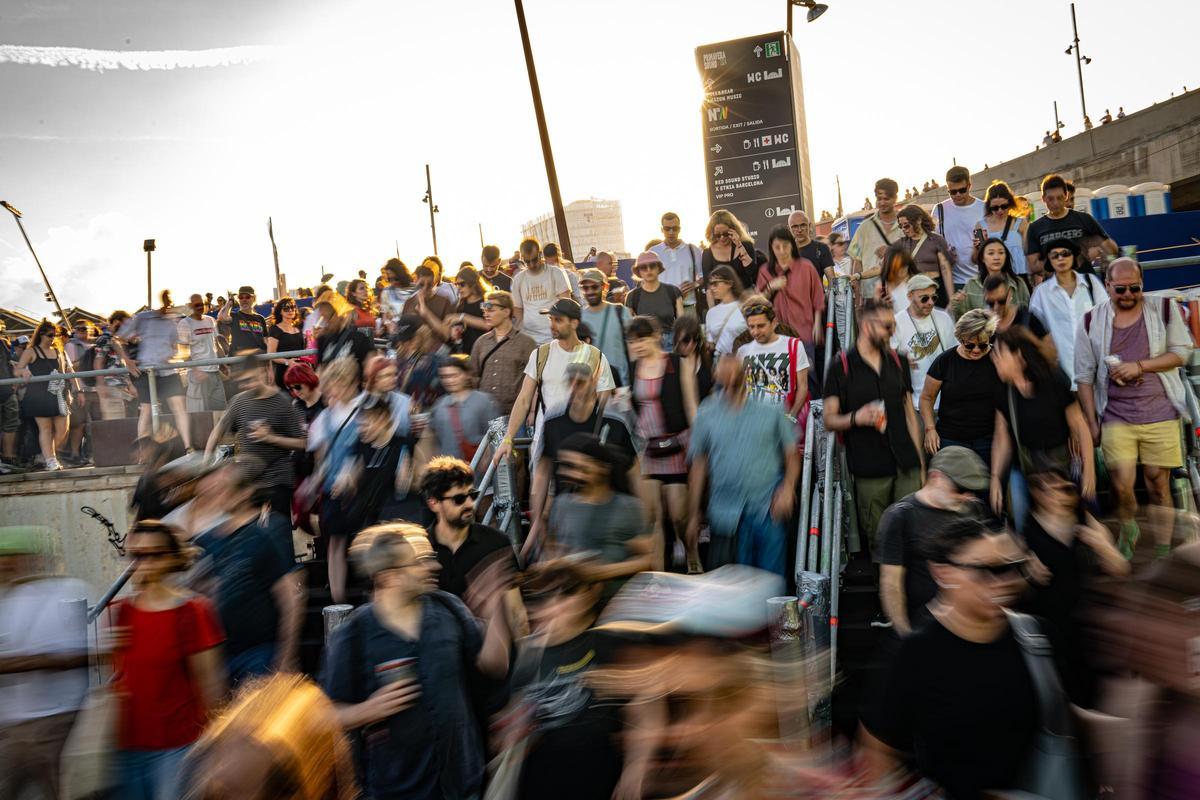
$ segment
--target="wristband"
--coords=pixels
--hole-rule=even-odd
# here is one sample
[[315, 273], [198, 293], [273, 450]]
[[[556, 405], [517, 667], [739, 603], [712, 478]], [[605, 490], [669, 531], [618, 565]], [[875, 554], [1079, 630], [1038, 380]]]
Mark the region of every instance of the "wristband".
[[502, 445], [506, 445], [511, 446], [513, 445], [513, 437], [507, 437], [502, 440]]
[[856, 419], [857, 409], [851, 412], [851, 426], [853, 427], [857, 425]]

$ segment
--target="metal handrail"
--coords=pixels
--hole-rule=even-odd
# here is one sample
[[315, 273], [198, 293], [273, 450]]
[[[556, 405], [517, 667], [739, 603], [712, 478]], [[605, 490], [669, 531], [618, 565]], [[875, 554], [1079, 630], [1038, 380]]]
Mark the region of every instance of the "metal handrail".
[[91, 625], [97, 620], [99, 616], [128, 582], [137, 566], [137, 561], [131, 561], [126, 567], [121, 574], [101, 597], [96, 604], [88, 609], [87, 616], [87, 624]]
[[[260, 361], [268, 361], [280, 358], [295, 358], [318, 354], [314, 349], [255, 354], [207, 359], [190, 360], [163, 364], [152, 364], [138, 365], [138, 371], [150, 374], [208, 366], [216, 366], [241, 363], [248, 358]], [[77, 379], [118, 375], [131, 375], [130, 371], [126, 366], [106, 369], [52, 374], [48, 375], [0, 379], [0, 386], [11, 385], [18, 385], [64, 379]]]

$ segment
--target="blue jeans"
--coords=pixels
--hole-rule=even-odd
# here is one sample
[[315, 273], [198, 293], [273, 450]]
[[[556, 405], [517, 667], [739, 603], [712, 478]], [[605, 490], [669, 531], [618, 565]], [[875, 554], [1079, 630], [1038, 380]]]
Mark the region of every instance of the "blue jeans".
[[751, 513], [748, 507], [744, 512], [737, 527], [737, 563], [752, 566], [781, 575], [786, 577], [786, 550], [784, 525], [771, 516], [769, 503]]
[[143, 751], [119, 750], [116, 754], [118, 785], [115, 797], [119, 800], [175, 800], [179, 797], [178, 784], [180, 767], [190, 747], [186, 746], [175, 749]]
[[242, 652], [227, 658], [227, 672], [231, 688], [235, 688], [241, 683], [247, 680], [268, 675], [274, 671], [273, 666], [276, 648], [275, 643], [266, 643], [254, 646]]
[[1015, 466], [1009, 472], [1009, 491], [1012, 514], [1011, 527], [1018, 533], [1023, 533], [1028, 515], [1029, 515], [1031, 502], [1026, 478], [1019, 468]]

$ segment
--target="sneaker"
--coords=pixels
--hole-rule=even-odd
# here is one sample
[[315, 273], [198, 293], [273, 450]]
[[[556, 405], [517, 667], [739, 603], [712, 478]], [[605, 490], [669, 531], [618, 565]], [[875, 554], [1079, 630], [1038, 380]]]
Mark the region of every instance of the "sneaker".
[[677, 569], [684, 566], [687, 560], [685, 547], [681, 541], [676, 539], [673, 546], [672, 561], [672, 566]]
[[872, 619], [870, 623], [870, 628], [889, 629], [893, 627], [892, 621], [881, 612], [878, 612]]
[[1126, 560], [1132, 560], [1134, 552], [1137, 542], [1140, 537], [1140, 530], [1136, 522], [1130, 521], [1121, 525], [1117, 543], [1117, 547], [1119, 551]]
[[47, 459], [45, 467], [46, 471], [61, 471], [63, 468], [62, 464], [56, 459]]

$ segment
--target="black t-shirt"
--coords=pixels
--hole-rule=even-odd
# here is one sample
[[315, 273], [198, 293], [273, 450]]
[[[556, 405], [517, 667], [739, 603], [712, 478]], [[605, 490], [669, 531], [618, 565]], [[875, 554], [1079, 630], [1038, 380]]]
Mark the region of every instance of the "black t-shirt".
[[820, 278], [824, 279], [826, 268], [835, 266], [831, 251], [828, 245], [811, 239], [808, 244], [799, 249], [801, 257], [808, 259], [815, 267]]
[[1027, 306], [1019, 306], [1013, 324], [1027, 328], [1038, 338], [1044, 338], [1049, 332], [1038, 316], [1031, 311]]
[[[428, 703], [418, 701], [407, 709], [385, 720], [364, 727], [362, 734], [367, 789], [371, 797], [380, 800], [440, 800], [441, 796], [434, 743], [435, 733]], [[356, 645], [328, 649], [324, 688], [336, 701], [350, 703], [362, 702], [378, 689], [400, 677], [415, 675], [420, 650], [418, 642], [406, 639], [381, 624], [371, 608], [360, 614]], [[364, 655], [354, 652], [359, 647]]]
[[756, 250], [752, 251], [753, 259], [749, 266], [744, 266], [737, 257], [732, 261], [724, 261], [716, 259], [710, 248], [706, 248], [702, 253], [701, 264], [704, 284], [706, 288], [712, 272], [717, 266], [730, 266], [739, 277], [745, 290], [754, 290], [760, 268], [767, 263], [767, 257], [761, 252]]
[[954, 635], [933, 618], [901, 642], [897, 656], [883, 679], [882, 705], [873, 719], [863, 720], [872, 734], [893, 748], [910, 754], [919, 772], [940, 783], [955, 800], [975, 800], [984, 790], [1009, 788], [1027, 753], [1037, 726], [1035, 689], [1019, 646], [1011, 630], [992, 643], [969, 642]]
[[463, 598], [469, 585], [469, 576], [482, 562], [494, 553], [506, 553], [516, 570], [516, 563], [510, 539], [498, 530], [479, 523], [472, 523], [469, 529], [467, 537], [455, 552], [451, 552], [450, 548], [437, 542], [433, 525], [427, 530], [441, 569], [438, 576], [439, 589]]
[[1047, 215], [1036, 218], [1028, 227], [1026, 250], [1026, 254], [1040, 254], [1043, 248], [1053, 241], [1064, 239], [1072, 240], [1082, 247], [1082, 239], [1089, 237], [1109, 238], [1105, 230], [1090, 214], [1072, 209], [1061, 219], [1053, 219]]
[[292, 550], [290, 520], [272, 513], [266, 525], [260, 525], [258, 519], [227, 535], [209, 532], [198, 537], [195, 542], [211, 560], [212, 575], [218, 580], [215, 602], [226, 636], [225, 649], [227, 656], [234, 656], [258, 645], [276, 642], [280, 614], [271, 590], [278, 580], [296, 568]]
[[351, 449], [354, 457], [360, 461], [362, 469], [351, 503], [355, 510], [356, 522], [362, 525], [370, 525], [378, 521], [380, 512], [386, 503], [394, 498], [396, 478], [399, 463], [404, 450], [410, 443], [408, 437], [397, 433], [381, 446], [359, 440], [354, 442]]
[[672, 330], [676, 317], [676, 301], [682, 298], [682, 294], [678, 288], [670, 284], [660, 283], [659, 288], [653, 292], [647, 292], [640, 286], [629, 293], [625, 303], [635, 315], [657, 317], [662, 326], [663, 330]]
[[[487, 331], [467, 325], [465, 323], [461, 342], [456, 348], [456, 352], [470, 354], [476, 340]], [[483, 318], [482, 305], [483, 300], [475, 301], [459, 301], [457, 308], [457, 313], [464, 314], [468, 317]]]
[[878, 538], [878, 561], [882, 564], [905, 567], [904, 587], [909, 624], [914, 630], [931, 617], [926, 606], [937, 594], [936, 584], [929, 572], [925, 552], [925, 543], [947, 525], [959, 518], [985, 519], [985, 511], [981, 504], [973, 503], [957, 511], [949, 511], [925, 505], [914, 492], [888, 507], [880, 520]]
[[609, 699], [598, 699], [586, 682], [587, 673], [612, 661], [612, 642], [600, 632], [588, 630], [571, 640], [545, 648], [540, 654], [526, 653], [519, 657], [511, 679], [513, 687], [531, 707], [536, 732], [523, 769], [519, 797], [529, 800], [557, 800], [564, 797], [605, 800], [611, 796], [621, 774], [622, 758], [618, 737], [622, 729], [619, 704]]
[[[298, 330], [292, 334], [287, 332], [277, 325], [272, 325], [268, 330], [268, 337], [276, 339], [277, 343], [276, 352], [292, 352], [304, 349], [304, 334]], [[286, 389], [283, 378], [288, 366], [284, 364], [273, 364], [276, 384], [282, 389]]]
[[317, 358], [318, 364], [325, 364], [344, 356], [351, 356], [356, 359], [361, 367], [366, 358], [374, 349], [374, 344], [372, 339], [360, 330], [348, 325], [340, 331], [330, 334], [323, 334], [317, 337], [316, 346], [318, 351]]
[[[605, 443], [617, 449], [627, 460], [626, 468], [636, 460], [636, 451], [628, 427], [620, 420], [612, 416], [605, 416], [598, 422], [598, 416], [602, 413], [598, 402], [596, 407], [586, 420], [582, 422], [574, 421], [567, 410], [545, 421], [543, 429], [541, 457], [550, 459], [550, 464], [556, 461], [560, 445], [573, 433], [593, 433], [602, 438]], [[555, 471], [555, 493], [563, 491]]]
[[[1019, 446], [1033, 451], [1054, 449], [1066, 444], [1070, 434], [1066, 417], [1066, 408], [1076, 401], [1076, 393], [1070, 389], [1070, 380], [1058, 365], [1054, 363], [1050, 378], [1035, 385], [1033, 397], [1026, 398], [1015, 388], [1007, 387], [998, 400], [998, 408], [1005, 416]], [[1015, 425], [1009, 406], [1009, 396], [1016, 413]]]
[[955, 347], [942, 353], [929, 368], [927, 377], [942, 382], [937, 413], [937, 433], [943, 439], [966, 441], [992, 437], [994, 430], [996, 405], [1003, 398], [1004, 386], [998, 376], [992, 359], [986, 355], [978, 360], [970, 360], [962, 357]]
[[906, 410], [912, 390], [909, 362], [905, 356], [889, 351], [882, 354], [879, 374], [863, 360], [856, 347], [846, 351], [847, 374], [841, 357], [835, 358], [827, 370], [824, 397], [838, 397], [840, 412], [847, 414], [878, 400], [884, 400], [887, 423], [885, 432], [880, 433], [873, 427], [853, 426], [844, 435], [849, 469], [856, 476], [866, 478], [893, 476], [900, 469], [918, 469], [921, 463], [906, 424]]
[[512, 278], [502, 272], [498, 271], [495, 275], [491, 277], [481, 274], [482, 278], [493, 286], [494, 289], [511, 292], [512, 284]]
[[230, 322], [231, 354], [238, 355], [248, 351], [265, 352], [266, 323], [264, 317], [254, 312], [242, 312], [238, 307], [230, 312]]

